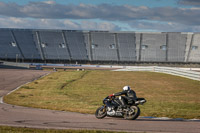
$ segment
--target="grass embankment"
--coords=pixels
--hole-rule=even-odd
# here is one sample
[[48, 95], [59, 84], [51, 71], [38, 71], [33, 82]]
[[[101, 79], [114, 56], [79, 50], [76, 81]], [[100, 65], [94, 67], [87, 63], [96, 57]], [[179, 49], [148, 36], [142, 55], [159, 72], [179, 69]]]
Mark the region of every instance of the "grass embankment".
[[[108, 131], [92, 130], [64, 130], [48, 129], [38, 129], [28, 128], [12, 127], [4, 126], [0, 126], [0, 132], [3, 133], [114, 133], [116, 132]], [[120, 133], [126, 133], [124, 132], [117, 132]]]
[[132, 87], [136, 92], [138, 97], [143, 97], [147, 99], [147, 103], [144, 104], [144, 106], [140, 106], [142, 116], [168, 117], [175, 118], [200, 118], [200, 82], [176, 76], [165, 74], [149, 72], [125, 72], [103, 71], [59, 71], [49, 75], [22, 87], [18, 90], [8, 96], [4, 97], [4, 101], [11, 104], [41, 108], [57, 110], [78, 112], [85, 113], [94, 113], [97, 107], [101, 105], [103, 98], [110, 94], [121, 91], [124, 85], [128, 85]]

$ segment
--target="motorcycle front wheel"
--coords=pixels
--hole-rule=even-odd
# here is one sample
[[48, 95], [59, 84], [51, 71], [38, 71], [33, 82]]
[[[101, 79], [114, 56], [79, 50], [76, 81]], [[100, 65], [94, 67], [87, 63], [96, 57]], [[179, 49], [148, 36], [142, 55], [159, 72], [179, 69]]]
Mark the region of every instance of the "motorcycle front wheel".
[[124, 119], [133, 120], [135, 120], [140, 114], [140, 108], [136, 106], [131, 106], [128, 110], [124, 112]]
[[101, 119], [105, 117], [107, 115], [106, 110], [104, 106], [102, 106], [98, 108], [95, 113], [95, 117], [99, 119]]

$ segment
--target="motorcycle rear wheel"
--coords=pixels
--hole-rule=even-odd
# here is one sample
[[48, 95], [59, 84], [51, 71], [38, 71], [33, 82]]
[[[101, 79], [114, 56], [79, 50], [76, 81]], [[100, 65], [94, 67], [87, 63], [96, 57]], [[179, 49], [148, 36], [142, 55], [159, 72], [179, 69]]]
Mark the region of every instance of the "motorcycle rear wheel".
[[96, 118], [101, 119], [105, 117], [107, 115], [106, 110], [104, 107], [105, 106], [102, 106], [100, 107], [96, 110], [95, 115]]
[[123, 116], [124, 116], [124, 119], [133, 120], [137, 119], [137, 118], [140, 114], [140, 108], [136, 106], [131, 106], [129, 111], [125, 112]]

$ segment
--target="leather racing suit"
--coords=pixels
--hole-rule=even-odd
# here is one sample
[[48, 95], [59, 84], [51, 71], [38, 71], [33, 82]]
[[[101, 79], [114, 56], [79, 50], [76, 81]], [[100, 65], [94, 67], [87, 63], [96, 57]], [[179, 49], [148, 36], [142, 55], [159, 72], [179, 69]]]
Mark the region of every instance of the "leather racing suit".
[[[137, 98], [135, 91], [131, 90], [124, 90], [126, 91], [119, 92], [114, 94], [114, 96], [120, 96], [119, 99], [120, 99], [121, 105], [122, 107], [126, 107], [127, 103], [132, 104]], [[120, 95], [125, 95], [123, 96]]]

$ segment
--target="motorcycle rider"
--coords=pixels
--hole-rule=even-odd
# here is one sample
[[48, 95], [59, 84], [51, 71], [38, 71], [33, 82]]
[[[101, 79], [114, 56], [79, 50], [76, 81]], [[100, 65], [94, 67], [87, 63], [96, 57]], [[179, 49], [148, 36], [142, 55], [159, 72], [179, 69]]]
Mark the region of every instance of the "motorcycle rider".
[[[109, 95], [109, 97], [118, 96], [120, 96], [119, 98], [119, 99], [121, 103], [121, 105], [119, 105], [123, 108], [126, 108], [126, 104], [128, 103], [132, 104], [137, 98], [135, 91], [133, 90], [128, 86], [124, 86], [123, 89], [123, 91], [121, 92], [116, 93]], [[123, 96], [120, 95], [125, 95]]]

